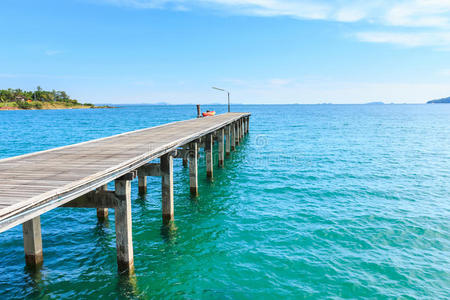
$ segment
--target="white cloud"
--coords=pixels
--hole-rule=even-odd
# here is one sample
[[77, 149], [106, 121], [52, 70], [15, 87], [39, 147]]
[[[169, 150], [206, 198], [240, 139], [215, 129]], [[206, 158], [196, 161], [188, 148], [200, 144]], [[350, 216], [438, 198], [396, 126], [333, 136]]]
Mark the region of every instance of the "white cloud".
[[[383, 26], [386, 30], [376, 32], [361, 32], [354, 34], [360, 41], [397, 44], [410, 47], [429, 46], [450, 47], [450, 40], [448, 36], [450, 29], [450, 0], [373, 0], [369, 1], [357, 0], [257, 0], [130, 0], [95, 0], [115, 5], [132, 7], [139, 9], [179, 9], [190, 10], [200, 7], [234, 14], [266, 17], [283, 16], [302, 19], [309, 19], [342, 22], [363, 22], [369, 26]], [[408, 29], [411, 31], [404, 34], [403, 29]]]
[[151, 87], [155, 85], [155, 82], [152, 80], [139, 80], [141, 81], [137, 81], [133, 83], [134, 85], [141, 86]]
[[355, 35], [360, 40], [365, 42], [382, 43], [387, 43], [400, 45], [408, 47], [428, 46], [432, 46], [441, 47], [441, 49], [444, 49], [450, 45], [450, 32], [410, 32], [406, 33], [398, 32], [360, 32]]
[[278, 87], [282, 86], [286, 86], [291, 84], [295, 81], [291, 79], [275, 78], [274, 78], [269, 80], [268, 81], [269, 85]]
[[0, 73], [0, 78], [15, 78], [20, 77], [16, 74]]
[[371, 21], [386, 25], [419, 27], [437, 27], [450, 26], [450, 0], [404, 0], [400, 1], [382, 0], [363, 1], [359, 0], [333, 0], [329, 1], [321, 0], [206, 0], [193, 0], [189, 1], [183, 0], [97, 0], [99, 1], [121, 6], [127, 6], [137, 8], [175, 8], [180, 6], [185, 8], [204, 7], [213, 8], [222, 10], [227, 9], [232, 13], [265, 16], [288, 16], [305, 19], [315, 19], [332, 20], [346, 22], [353, 22], [362, 20]]
[[443, 69], [439, 71], [438, 74], [442, 76], [450, 77], [450, 69]]
[[52, 56], [57, 55], [62, 53], [62, 51], [58, 50], [46, 50], [45, 53], [48, 56]]
[[448, 27], [450, 23], [450, 0], [410, 0], [408, 1], [403, 1], [390, 7], [386, 12], [385, 17], [387, 24], [398, 26], [421, 27]]

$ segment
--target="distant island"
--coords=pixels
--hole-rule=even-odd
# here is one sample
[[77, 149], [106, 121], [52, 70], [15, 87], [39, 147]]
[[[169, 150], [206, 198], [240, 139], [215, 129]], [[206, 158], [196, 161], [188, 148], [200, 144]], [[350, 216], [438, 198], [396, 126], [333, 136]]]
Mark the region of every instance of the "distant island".
[[19, 89], [14, 89], [0, 90], [0, 110], [49, 109], [71, 109], [94, 108], [110, 108], [110, 106], [96, 106], [90, 103], [80, 103], [76, 100], [69, 97], [66, 92], [53, 90], [49, 91], [42, 90], [42, 88], [38, 86], [36, 91], [26, 91]]
[[373, 101], [375, 102], [369, 102], [365, 104], [367, 105], [383, 105], [386, 103], [379, 101]]
[[448, 98], [444, 98], [433, 100], [428, 101], [427, 104], [435, 104], [450, 103], [450, 97], [446, 97]]

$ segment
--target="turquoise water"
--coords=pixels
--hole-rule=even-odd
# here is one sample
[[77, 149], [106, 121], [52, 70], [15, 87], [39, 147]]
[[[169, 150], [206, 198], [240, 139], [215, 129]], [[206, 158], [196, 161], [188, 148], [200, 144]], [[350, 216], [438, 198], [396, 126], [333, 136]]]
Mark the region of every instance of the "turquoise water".
[[[289, 106], [235, 106], [232, 110], [252, 112], [250, 133], [227, 161], [224, 169], [215, 169], [213, 182], [207, 181], [204, 162], [200, 163], [199, 197], [192, 200], [189, 195], [188, 173], [177, 159], [175, 163], [175, 223], [168, 227], [161, 226], [160, 182], [155, 178], [149, 178], [149, 193], [144, 199], [137, 196], [137, 181], [132, 184], [134, 245], [136, 276], [129, 281], [117, 276], [113, 212], [106, 224], [98, 223], [94, 209], [59, 208], [41, 216], [44, 248], [44, 267], [36, 274], [24, 268], [21, 226], [0, 234], [0, 298], [134, 298], [241, 299], [310, 298], [450, 298], [450, 105], [294, 105]], [[17, 155], [193, 117], [196, 109], [191, 106], [135, 106], [108, 110], [0, 111], [0, 158]], [[216, 107], [222, 113], [226, 107]]]

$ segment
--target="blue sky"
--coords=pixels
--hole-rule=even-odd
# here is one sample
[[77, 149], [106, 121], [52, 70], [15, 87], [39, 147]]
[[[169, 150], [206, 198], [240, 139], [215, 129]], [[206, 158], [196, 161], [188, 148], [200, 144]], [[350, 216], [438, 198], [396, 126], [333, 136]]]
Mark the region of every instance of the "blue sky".
[[450, 0], [364, 1], [244, 0], [90, 0], [38, 1], [2, 0], [0, 4], [0, 88], [34, 89], [38, 84], [45, 89], [63, 90], [84, 102], [103, 103], [143, 103], [166, 102], [174, 104], [224, 102], [226, 96], [210, 88], [216, 86], [231, 90], [233, 101], [243, 103], [362, 103], [372, 101], [422, 103], [430, 99], [450, 96]]

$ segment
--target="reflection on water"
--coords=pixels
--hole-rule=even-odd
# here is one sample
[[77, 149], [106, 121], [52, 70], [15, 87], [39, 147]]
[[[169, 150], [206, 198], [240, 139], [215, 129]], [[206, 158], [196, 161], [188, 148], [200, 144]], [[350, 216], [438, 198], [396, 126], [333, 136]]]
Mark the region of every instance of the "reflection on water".
[[147, 299], [141, 294], [143, 293], [139, 291], [137, 281], [138, 283], [137, 276], [133, 273], [131, 274], [122, 274], [119, 276], [119, 280], [117, 286], [118, 292], [121, 297], [123, 297], [127, 299]]
[[24, 269], [25, 278], [26, 286], [25, 286], [27, 290], [32, 290], [31, 294], [35, 296], [40, 295], [42, 291], [41, 292], [41, 287], [44, 286], [43, 283], [43, 265], [32, 267], [28, 266], [27, 265]]
[[175, 243], [177, 235], [177, 228], [174, 221], [171, 221], [167, 222], [162, 222], [164, 223], [160, 228], [160, 233], [163, 240], [167, 245], [171, 245]]

